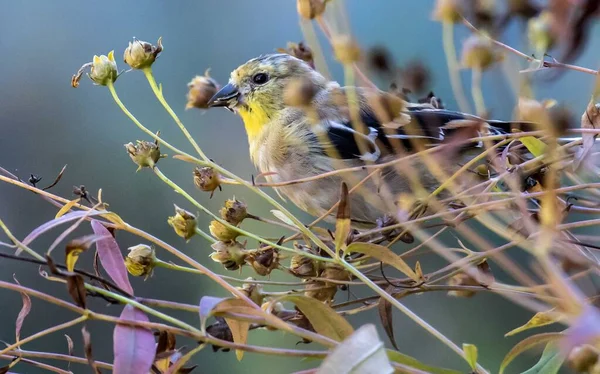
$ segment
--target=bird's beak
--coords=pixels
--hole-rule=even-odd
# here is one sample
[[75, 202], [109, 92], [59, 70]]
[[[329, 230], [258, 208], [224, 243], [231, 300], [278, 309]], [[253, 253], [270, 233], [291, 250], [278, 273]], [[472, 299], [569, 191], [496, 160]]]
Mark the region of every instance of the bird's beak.
[[229, 83], [219, 90], [209, 101], [207, 105], [210, 107], [230, 107], [232, 103], [237, 100], [240, 94], [238, 89], [234, 84]]

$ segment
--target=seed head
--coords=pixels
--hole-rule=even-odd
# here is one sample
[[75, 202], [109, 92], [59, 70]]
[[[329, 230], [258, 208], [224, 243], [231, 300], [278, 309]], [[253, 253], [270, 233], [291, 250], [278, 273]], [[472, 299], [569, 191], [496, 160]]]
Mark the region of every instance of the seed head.
[[212, 235], [219, 240], [225, 242], [233, 241], [239, 236], [238, 232], [216, 220], [212, 220], [210, 224], [209, 229]]
[[[328, 263], [325, 267], [325, 269], [321, 272], [320, 277], [336, 281], [350, 281], [351, 277], [350, 273], [344, 268], [340, 265]], [[326, 283], [332, 285], [337, 285], [334, 283]]]
[[306, 45], [302, 41], [296, 44], [289, 41], [286, 48], [278, 48], [277, 52], [281, 53], [285, 53], [300, 59], [304, 61], [310, 65], [314, 69], [315, 67], [314, 62], [314, 58], [312, 50]]
[[134, 276], [148, 276], [152, 273], [156, 260], [154, 249], [147, 245], [140, 244], [128, 248], [129, 252], [125, 260], [125, 265], [129, 273]]
[[463, 44], [462, 57], [462, 65], [471, 69], [485, 70], [499, 60], [499, 56], [494, 50], [492, 42], [488, 39], [483, 37], [474, 35], [468, 38]]
[[461, 19], [462, 15], [464, 12], [462, 0], [437, 0], [434, 9], [433, 15], [433, 19], [437, 20], [441, 22], [458, 23]]
[[312, 100], [317, 92], [317, 88], [310, 80], [306, 79], [294, 79], [287, 84], [285, 88], [284, 95], [284, 104], [294, 107], [301, 107], [299, 108], [307, 107], [311, 104]]
[[251, 252], [246, 259], [246, 262], [252, 266], [256, 273], [262, 276], [270, 275], [271, 271], [279, 266], [279, 254], [277, 250], [268, 246], [267, 248], [260, 248], [256, 250]]
[[243, 245], [235, 241], [223, 242], [220, 241], [215, 243], [211, 246], [214, 251], [210, 256], [213, 261], [221, 263], [228, 270], [237, 270], [244, 264], [247, 256], [245, 249]]
[[197, 221], [195, 216], [189, 212], [182, 209], [175, 205], [175, 209], [176, 215], [168, 218], [168, 223], [175, 230], [176, 234], [188, 241], [196, 234]]
[[332, 41], [334, 53], [337, 60], [344, 64], [352, 64], [356, 62], [360, 59], [361, 52], [360, 48], [357, 43], [353, 38], [348, 35], [339, 35], [334, 37]]
[[[263, 289], [262, 285], [254, 283], [244, 283], [242, 286], [237, 288], [244, 293], [248, 297], [257, 305], [262, 305], [265, 295], [262, 293]], [[250, 277], [245, 280], [254, 281], [254, 278]]]
[[162, 38], [160, 37], [157, 42], [157, 46], [152, 45], [151, 43], [134, 39], [128, 46], [124, 52], [124, 62], [134, 69], [142, 69], [150, 67], [154, 62], [163, 49], [162, 42]]
[[89, 68], [90, 70], [88, 77], [96, 84], [105, 86], [116, 81], [119, 75], [114, 57], [114, 51], [110, 51], [107, 55], [102, 55], [100, 56], [94, 55], [92, 62], [87, 63], [82, 66], [74, 76], [73, 74], [71, 83], [74, 88], [78, 87], [80, 79], [85, 71]]
[[185, 109], [195, 108], [204, 109], [208, 109], [208, 103], [212, 97], [216, 94], [220, 87], [216, 80], [209, 76], [209, 70], [208, 68], [203, 76], [195, 76], [188, 84], [187, 103]]
[[291, 259], [290, 265], [290, 269], [289, 269], [292, 273], [298, 277], [314, 277], [317, 275], [314, 260], [305, 256], [299, 255], [294, 255]]
[[215, 190], [218, 188], [221, 190], [220, 181], [220, 177], [216, 170], [210, 167], [201, 167], [203, 168], [196, 167], [193, 172], [194, 176], [194, 183], [197, 188], [203, 191], [211, 192], [211, 198]]
[[248, 215], [247, 210], [247, 205], [234, 197], [233, 199], [229, 199], [225, 201], [225, 205], [220, 209], [220, 214], [222, 219], [235, 226], [239, 225]]
[[156, 163], [162, 158], [167, 157], [166, 153], [161, 155], [159, 146], [158, 141], [153, 142], [143, 141], [137, 140], [135, 145], [131, 142], [124, 145], [130, 157], [135, 164], [138, 165], [138, 171], [145, 167], [153, 168]]
[[311, 20], [319, 16], [324, 13], [326, 6], [326, 0], [297, 0], [297, 11], [300, 16], [305, 19]]
[[333, 299], [337, 291], [337, 286], [331, 286], [324, 282], [318, 281], [319, 282], [309, 283], [305, 288], [305, 296], [310, 297], [315, 299], [326, 303], [330, 303]]
[[[479, 286], [480, 284], [472, 277], [465, 273], [459, 273], [450, 278], [447, 285], [454, 286]], [[471, 297], [475, 295], [475, 291], [469, 290], [453, 290], [448, 292], [448, 296], [461, 297], [467, 297], [465, 298]]]

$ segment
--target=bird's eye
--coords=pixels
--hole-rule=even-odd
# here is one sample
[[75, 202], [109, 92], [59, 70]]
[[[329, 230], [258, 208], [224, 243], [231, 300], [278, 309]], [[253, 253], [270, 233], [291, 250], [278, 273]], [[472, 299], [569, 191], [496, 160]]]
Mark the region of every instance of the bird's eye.
[[269, 78], [268, 78], [267, 74], [263, 73], [258, 73], [254, 75], [252, 79], [254, 83], [259, 84], [263, 84], [267, 82]]

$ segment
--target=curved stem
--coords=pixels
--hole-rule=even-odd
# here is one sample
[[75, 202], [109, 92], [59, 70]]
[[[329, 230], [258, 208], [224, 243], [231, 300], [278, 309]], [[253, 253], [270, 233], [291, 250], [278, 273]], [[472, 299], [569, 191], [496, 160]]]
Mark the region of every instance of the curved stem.
[[450, 80], [454, 95], [460, 110], [469, 114], [469, 106], [463, 90], [462, 83], [460, 77], [454, 42], [454, 24], [447, 22], [442, 22], [443, 46], [446, 56]]

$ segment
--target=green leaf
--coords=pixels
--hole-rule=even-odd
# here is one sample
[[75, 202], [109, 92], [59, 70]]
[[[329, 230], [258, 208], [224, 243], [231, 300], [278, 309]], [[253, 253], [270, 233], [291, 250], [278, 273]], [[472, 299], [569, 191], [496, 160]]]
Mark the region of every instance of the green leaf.
[[337, 341], [342, 341], [354, 332], [353, 328], [347, 320], [338, 314], [329, 306], [313, 298], [302, 295], [287, 295], [277, 299], [280, 301], [288, 301], [294, 303], [307, 318], [314, 328], [317, 333], [321, 334]]
[[392, 374], [394, 370], [389, 361], [384, 348], [384, 344], [379, 338], [374, 324], [368, 324], [361, 327], [336, 347], [332, 353], [325, 359], [316, 374], [343, 374], [347, 373], [358, 374]]
[[521, 326], [516, 328], [505, 334], [505, 337], [511, 336], [523, 331], [534, 328], [549, 325], [557, 322], [561, 319], [555, 316], [554, 308], [552, 310], [541, 312], [536, 313], [527, 323]]
[[387, 247], [370, 243], [356, 242], [349, 245], [346, 250], [347, 253], [355, 252], [356, 253], [362, 253], [372, 257], [384, 263], [392, 266], [416, 282], [419, 282], [419, 277], [407, 263], [399, 256], [394, 253]]
[[425, 364], [410, 356], [401, 353], [397, 351], [390, 350], [386, 350], [389, 359], [393, 362], [400, 364], [429, 373], [434, 374], [463, 374], [462, 372], [449, 369], [441, 368], [436, 367]]
[[544, 154], [546, 147], [545, 143], [539, 139], [532, 136], [526, 136], [519, 139], [521, 142], [528, 150], [533, 156], [538, 157]]
[[515, 345], [508, 353], [503, 360], [501, 364], [499, 374], [502, 374], [508, 365], [519, 355], [525, 351], [535, 346], [554, 341], [559, 339], [564, 335], [561, 333], [540, 333], [526, 338]]
[[290, 226], [296, 227], [296, 224], [290, 219], [282, 212], [274, 209], [275, 210], [271, 210], [271, 212], [276, 218]]
[[565, 358], [560, 352], [558, 346], [554, 343], [548, 343], [546, 346], [540, 359], [533, 367], [526, 371], [521, 374], [556, 374], [559, 370], [564, 362]]
[[478, 350], [476, 346], [472, 344], [468, 344], [464, 343], [463, 346], [463, 350], [465, 354], [465, 358], [468, 363], [473, 371], [476, 371], [477, 367]]

